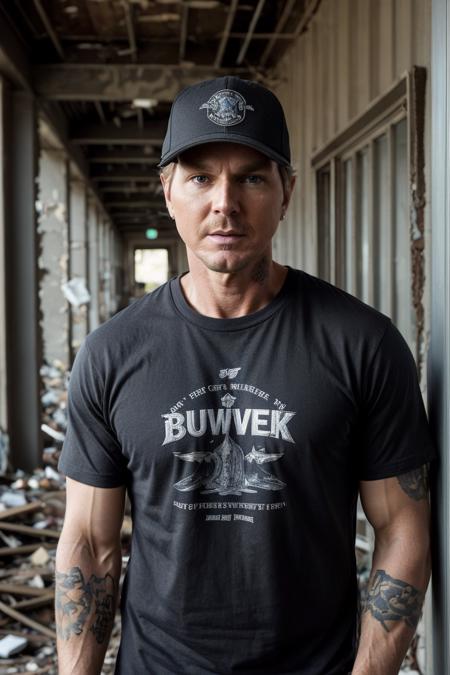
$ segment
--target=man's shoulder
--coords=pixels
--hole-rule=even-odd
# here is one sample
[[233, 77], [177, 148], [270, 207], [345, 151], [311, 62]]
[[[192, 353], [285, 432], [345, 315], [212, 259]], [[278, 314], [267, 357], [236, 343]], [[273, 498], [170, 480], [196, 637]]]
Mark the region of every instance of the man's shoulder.
[[155, 319], [160, 318], [167, 314], [170, 308], [170, 280], [153, 291], [132, 302], [96, 328], [87, 336], [85, 341], [90, 350], [96, 353], [112, 346], [119, 348], [125, 345], [131, 347], [136, 340], [141, 340], [146, 332], [150, 332]]
[[309, 319], [344, 329], [347, 327], [358, 326], [360, 330], [366, 328], [370, 331], [374, 329], [385, 330], [390, 323], [390, 318], [378, 310], [346, 291], [320, 278], [299, 270], [295, 270], [298, 287], [298, 295], [308, 315]]

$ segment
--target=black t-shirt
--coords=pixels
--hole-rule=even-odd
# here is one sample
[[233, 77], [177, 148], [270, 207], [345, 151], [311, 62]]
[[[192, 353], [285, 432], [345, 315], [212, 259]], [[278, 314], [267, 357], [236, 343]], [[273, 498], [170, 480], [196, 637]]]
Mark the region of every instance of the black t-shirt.
[[354, 548], [358, 481], [395, 476], [423, 465], [434, 456], [414, 364], [409, 348], [389, 319], [342, 291], [302, 272], [291, 269], [278, 296], [260, 311], [231, 320], [201, 316], [187, 305], [177, 277], [130, 306], [88, 335], [76, 358], [70, 382], [69, 424], [59, 468], [74, 480], [101, 487], [127, 486], [132, 504], [133, 539], [122, 597], [122, 640], [115, 673], [122, 675], [210, 675], [238, 673], [317, 675], [340, 675], [350, 670], [354, 659], [357, 592]]

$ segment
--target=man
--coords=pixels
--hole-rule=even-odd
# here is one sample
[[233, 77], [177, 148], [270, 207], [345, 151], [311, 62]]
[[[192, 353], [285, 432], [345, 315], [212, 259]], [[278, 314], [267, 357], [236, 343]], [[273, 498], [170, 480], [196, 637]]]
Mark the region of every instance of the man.
[[[57, 553], [56, 606], [60, 675], [100, 673], [117, 599], [121, 563], [119, 535], [126, 489], [132, 505], [133, 541], [122, 593], [122, 639], [115, 672], [121, 675], [209, 674], [386, 675], [397, 673], [419, 618], [429, 575], [428, 509], [426, 467], [433, 455], [412, 355], [389, 319], [331, 285], [272, 261], [271, 240], [288, 207], [293, 188], [288, 133], [281, 105], [271, 92], [257, 84], [229, 76], [187, 88], [174, 102], [160, 163], [167, 207], [187, 248], [189, 270], [133, 304], [89, 335], [75, 361], [70, 385], [69, 426], [59, 468], [68, 475], [66, 518]], [[354, 548], [357, 492], [377, 536], [372, 575], [357, 645], [358, 600]]]

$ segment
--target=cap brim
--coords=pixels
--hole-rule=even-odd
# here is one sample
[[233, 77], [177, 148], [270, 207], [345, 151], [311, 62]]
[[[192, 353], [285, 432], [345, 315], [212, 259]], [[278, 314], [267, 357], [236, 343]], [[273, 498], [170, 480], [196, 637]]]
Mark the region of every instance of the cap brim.
[[257, 150], [271, 159], [280, 164], [287, 167], [291, 167], [290, 161], [267, 146], [258, 141], [236, 133], [227, 133], [226, 136], [223, 134], [209, 134], [206, 136], [198, 138], [190, 143], [181, 146], [173, 150], [163, 158], [157, 166], [162, 168], [174, 160], [181, 154], [187, 150], [197, 146], [215, 142], [235, 143], [247, 146]]

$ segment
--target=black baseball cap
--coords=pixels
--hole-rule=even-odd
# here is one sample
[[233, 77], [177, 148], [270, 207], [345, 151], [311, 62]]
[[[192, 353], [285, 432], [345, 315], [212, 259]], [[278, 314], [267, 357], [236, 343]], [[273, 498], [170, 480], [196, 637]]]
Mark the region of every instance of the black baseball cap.
[[291, 159], [288, 130], [282, 106], [274, 94], [259, 83], [232, 76], [227, 76], [198, 83], [183, 90], [173, 102], [159, 166], [161, 168], [173, 161], [183, 152], [198, 145], [219, 141], [238, 143], [254, 148], [281, 165], [290, 166]]

